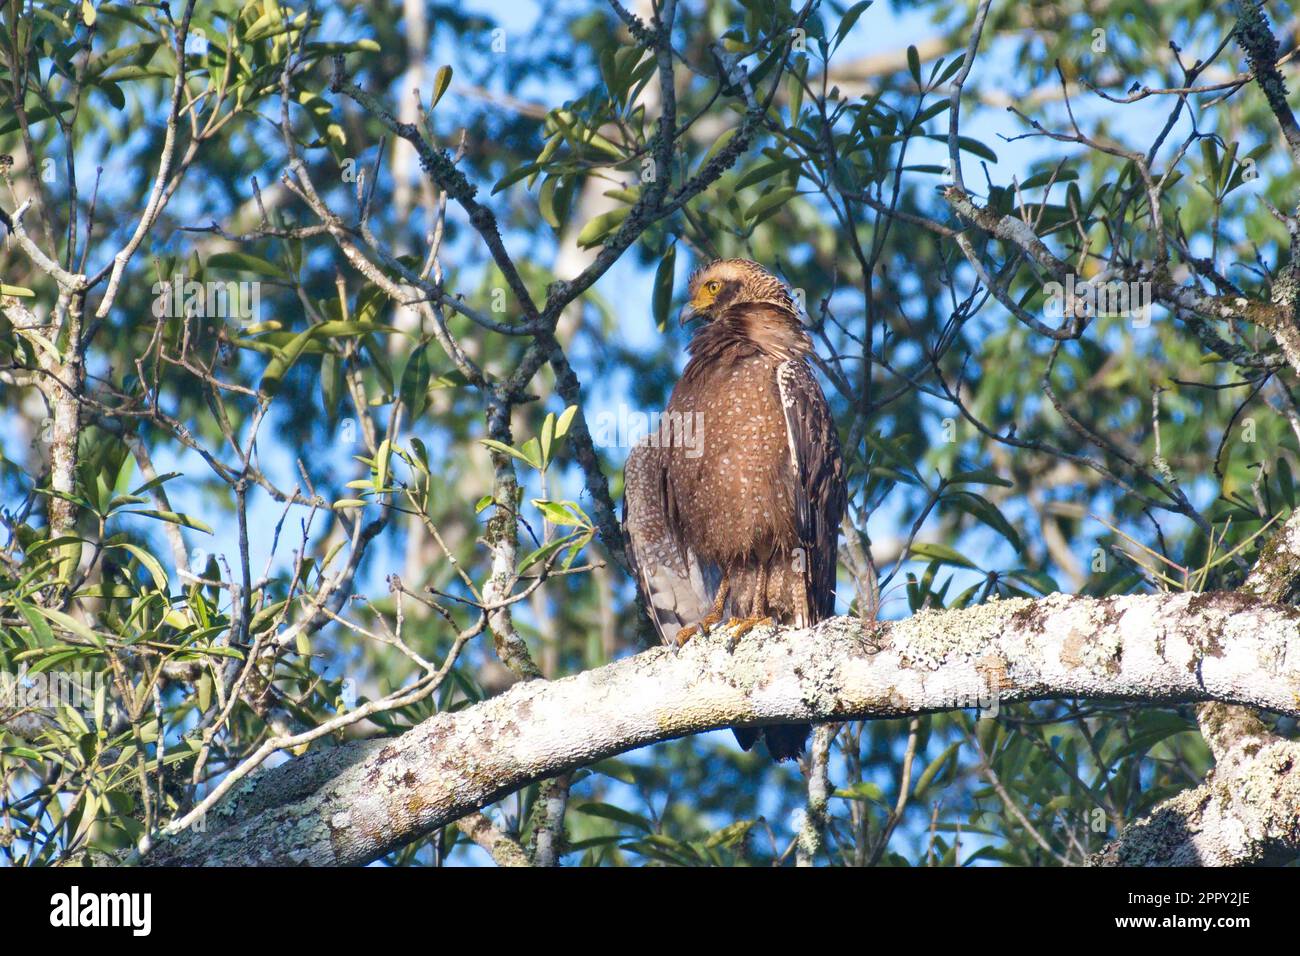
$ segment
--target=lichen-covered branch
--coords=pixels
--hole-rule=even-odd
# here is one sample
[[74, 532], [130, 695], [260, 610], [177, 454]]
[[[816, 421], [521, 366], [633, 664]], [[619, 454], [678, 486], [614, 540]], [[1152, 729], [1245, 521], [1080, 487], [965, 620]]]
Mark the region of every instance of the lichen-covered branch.
[[1094, 865], [1161, 866], [1279, 865], [1293, 860], [1300, 851], [1300, 743], [1274, 736], [1247, 708], [1211, 704], [1201, 709], [1200, 724], [1217, 762], [1202, 785], [1184, 791], [1157, 806], [1149, 816], [1126, 827], [1121, 835], [1091, 860]]
[[458, 821], [457, 825], [462, 832], [488, 853], [500, 867], [528, 867], [532, 865], [520, 844], [494, 824], [491, 819], [481, 812], [475, 811]]
[[564, 821], [573, 777], [573, 772], [566, 772], [546, 782], [541, 786], [533, 816], [535, 822], [532, 852], [532, 865], [543, 867], [558, 866], [565, 839]]
[[797, 840], [796, 865], [802, 867], [810, 867], [814, 865], [819, 854], [824, 851], [828, 819], [828, 803], [832, 788], [829, 777], [829, 759], [836, 728], [824, 725], [816, 728], [807, 759], [807, 782], [808, 800]]
[[[1284, 860], [1300, 847], [1300, 745], [1271, 733], [1257, 715], [1248, 708], [1213, 701], [1198, 708], [1198, 725], [1217, 762], [1205, 782], [1160, 804], [1147, 818], [1128, 827], [1092, 861], [1101, 865], [1199, 865], [1264, 863]], [[1269, 540], [1241, 590], [1263, 601], [1282, 601], [1292, 596], [1300, 570], [1300, 512], [1294, 512], [1282, 528]]]
[[1287, 92], [1284, 80], [1276, 65], [1279, 53], [1277, 42], [1271, 31], [1267, 16], [1258, 0], [1242, 0], [1238, 4], [1235, 35], [1247, 57], [1254, 80], [1263, 93], [1284, 135], [1295, 163], [1300, 166], [1300, 126], [1287, 100]]
[[[1167, 704], [1214, 699], [1300, 715], [1300, 611], [1232, 592], [1093, 598], [1055, 595], [1037, 601], [1008, 599], [960, 610], [924, 611], [904, 621], [877, 624], [868, 634], [858, 618], [832, 618], [811, 629], [771, 628], [751, 632], [733, 649], [725, 632], [695, 639], [679, 652], [663, 647], [558, 681], [527, 681], [471, 708], [438, 714], [342, 772], [313, 793], [220, 829], [209, 823], [206, 833], [185, 832], [159, 842], [144, 862], [152, 864], [364, 864], [498, 799], [524, 785], [646, 744], [723, 727], [807, 720], [818, 722], [911, 715], [973, 706], [1063, 697], [1103, 698]], [[1276, 794], [1297, 802], [1275, 810], [1300, 816], [1300, 798], [1293, 783]]]

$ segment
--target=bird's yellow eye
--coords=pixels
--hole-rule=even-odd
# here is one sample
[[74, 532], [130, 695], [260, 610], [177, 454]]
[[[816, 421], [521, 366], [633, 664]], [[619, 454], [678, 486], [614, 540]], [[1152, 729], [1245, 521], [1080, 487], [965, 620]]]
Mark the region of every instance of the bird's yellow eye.
[[721, 290], [721, 283], [715, 280], [708, 283], [706, 287], [707, 291], [712, 294], [715, 295]]

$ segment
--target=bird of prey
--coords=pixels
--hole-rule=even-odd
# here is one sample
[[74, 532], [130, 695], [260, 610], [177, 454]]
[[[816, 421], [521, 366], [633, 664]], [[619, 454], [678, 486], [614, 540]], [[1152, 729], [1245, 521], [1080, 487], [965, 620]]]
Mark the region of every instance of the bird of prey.
[[[806, 359], [813, 350], [789, 291], [779, 279], [753, 261], [727, 258], [704, 266], [692, 276], [681, 322], [702, 319], [689, 346], [690, 359], [657, 427], [631, 451], [625, 469], [624, 520], [630, 563], [661, 640], [679, 645], [726, 619], [734, 641], [758, 624], [774, 621], [804, 628], [834, 614], [838, 533], [847, 498], [839, 442], [828, 405]], [[801, 754], [811, 727], [805, 724], [733, 729], [743, 749], [749, 750], [762, 732], [773, 759], [793, 759]]]

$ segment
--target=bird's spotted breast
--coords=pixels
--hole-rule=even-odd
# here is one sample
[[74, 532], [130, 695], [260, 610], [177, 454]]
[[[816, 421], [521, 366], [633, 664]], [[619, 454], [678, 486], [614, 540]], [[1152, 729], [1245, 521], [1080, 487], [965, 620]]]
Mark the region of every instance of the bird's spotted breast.
[[[668, 410], [698, 422], [694, 449], [676, 441], [669, 451], [669, 476], [681, 526], [689, 546], [704, 559], [724, 566], [730, 558], [756, 552], [769, 554], [775, 543], [793, 536], [793, 505], [787, 492], [788, 440], [775, 374], [780, 360], [757, 353], [711, 370], [686, 389], [676, 389]], [[730, 520], [718, 522], [719, 515], [728, 515]]]

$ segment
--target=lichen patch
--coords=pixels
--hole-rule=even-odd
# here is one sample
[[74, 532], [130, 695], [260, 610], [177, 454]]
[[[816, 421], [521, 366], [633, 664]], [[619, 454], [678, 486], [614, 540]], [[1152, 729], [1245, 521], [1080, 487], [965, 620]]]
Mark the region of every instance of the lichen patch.
[[969, 660], [983, 655], [1004, 630], [1010, 618], [1032, 606], [1034, 602], [1028, 599], [1012, 598], [955, 610], [941, 610], [923, 609], [910, 618], [897, 623], [892, 629], [893, 645], [906, 665], [934, 671], [950, 660]]

